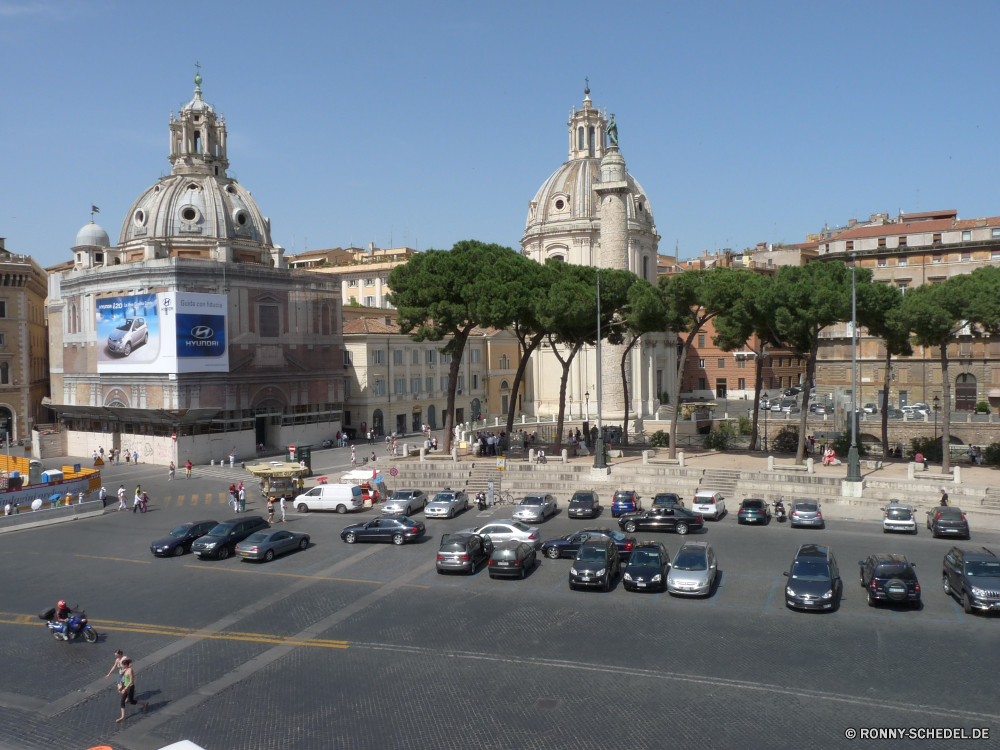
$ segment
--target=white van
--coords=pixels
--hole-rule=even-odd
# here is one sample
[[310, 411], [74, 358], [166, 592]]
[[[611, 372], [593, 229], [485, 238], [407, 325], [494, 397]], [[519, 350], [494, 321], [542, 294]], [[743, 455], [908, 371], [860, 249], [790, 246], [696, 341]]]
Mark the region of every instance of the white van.
[[335, 510], [339, 513], [345, 513], [350, 510], [358, 510], [363, 508], [364, 503], [362, 490], [358, 485], [334, 484], [332, 485], [320, 485], [296, 497], [293, 504], [295, 509], [299, 512], [307, 512], [311, 510]]

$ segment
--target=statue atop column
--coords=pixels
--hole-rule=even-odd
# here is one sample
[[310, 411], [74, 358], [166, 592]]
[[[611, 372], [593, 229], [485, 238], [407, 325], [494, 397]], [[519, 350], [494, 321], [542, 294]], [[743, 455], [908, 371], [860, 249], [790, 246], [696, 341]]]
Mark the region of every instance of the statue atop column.
[[611, 146], [615, 147], [619, 147], [617, 123], [616, 123], [614, 114], [612, 112], [610, 119], [606, 128], [606, 132]]

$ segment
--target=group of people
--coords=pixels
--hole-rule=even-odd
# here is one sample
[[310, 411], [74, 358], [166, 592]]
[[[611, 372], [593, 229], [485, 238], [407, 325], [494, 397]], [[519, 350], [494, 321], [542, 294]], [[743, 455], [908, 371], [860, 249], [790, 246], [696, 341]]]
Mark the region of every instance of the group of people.
[[[94, 465], [98, 465], [98, 457], [103, 465], [106, 456], [109, 462], [119, 466], [122, 453], [121, 449], [108, 449], [107, 454], [102, 446], [93, 450], [93, 461]], [[139, 455], [137, 450], [133, 449], [131, 452], [126, 448], [124, 455], [126, 466], [133, 462], [136, 466], [139, 462]]]
[[506, 448], [507, 444], [506, 435], [503, 430], [498, 433], [482, 431], [478, 434], [477, 439], [480, 455], [491, 456], [496, 456], [502, 454]]
[[235, 513], [245, 512], [246, 506], [246, 493], [242, 480], [238, 485], [231, 483], [229, 487], [229, 505], [233, 507]]
[[267, 505], [268, 515], [268, 523], [274, 523], [275, 505], [276, 501], [280, 509], [281, 518], [280, 523], [286, 523], [286, 499], [283, 495], [278, 498], [271, 496], [268, 499]]
[[[137, 485], [133, 498], [132, 512], [147, 512], [149, 499], [147, 494], [141, 489], [141, 485]], [[127, 492], [123, 484], [120, 486], [117, 492], [119, 503], [117, 511], [128, 510], [126, 499]], [[106, 489], [102, 486], [100, 492], [100, 497], [103, 503], [107, 496]]]
[[970, 445], [967, 452], [971, 463], [974, 465], [982, 465], [982, 447]]

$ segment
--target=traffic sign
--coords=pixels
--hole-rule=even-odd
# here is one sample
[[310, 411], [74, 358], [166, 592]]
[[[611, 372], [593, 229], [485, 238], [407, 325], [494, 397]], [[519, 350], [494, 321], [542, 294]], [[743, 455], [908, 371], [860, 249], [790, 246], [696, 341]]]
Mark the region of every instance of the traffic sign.
[[398, 469], [394, 467], [392, 467], [389, 471], [389, 475], [392, 477], [396, 477], [398, 474]]

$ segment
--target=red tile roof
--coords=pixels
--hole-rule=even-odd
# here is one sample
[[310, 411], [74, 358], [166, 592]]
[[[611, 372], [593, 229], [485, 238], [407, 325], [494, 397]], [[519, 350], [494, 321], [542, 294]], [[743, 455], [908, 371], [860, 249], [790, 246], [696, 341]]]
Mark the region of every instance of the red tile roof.
[[[384, 318], [366, 318], [356, 318], [345, 321], [343, 328], [343, 334], [347, 335], [354, 334], [401, 334], [399, 323], [393, 320], [390, 324], [386, 324]], [[485, 329], [477, 326], [471, 331], [470, 336], [482, 337], [495, 334], [499, 330], [490, 328]]]
[[905, 214], [901, 214], [899, 218], [903, 222], [915, 220], [940, 219], [957, 219], [958, 211], [954, 209], [948, 209], [950, 210], [933, 211]]
[[[950, 230], [970, 229], [975, 228], [981, 219], [972, 219], [956, 221], [949, 219], [939, 219], [897, 223], [874, 226], [858, 227], [846, 231], [827, 240], [820, 241], [824, 244], [836, 241], [862, 238], [895, 236], [930, 232], [937, 233]], [[1000, 217], [987, 217], [985, 226], [1000, 226]]]

